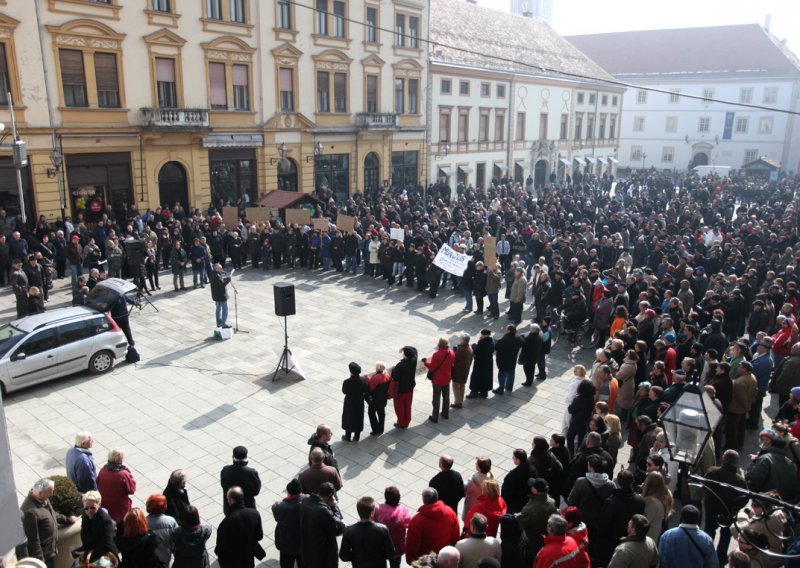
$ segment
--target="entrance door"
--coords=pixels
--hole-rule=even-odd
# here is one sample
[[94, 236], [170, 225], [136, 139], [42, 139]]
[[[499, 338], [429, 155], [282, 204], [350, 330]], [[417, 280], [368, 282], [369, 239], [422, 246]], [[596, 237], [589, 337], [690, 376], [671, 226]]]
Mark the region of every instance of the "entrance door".
[[514, 163], [514, 181], [518, 183], [524, 183], [524, 170], [523, 166], [519, 163]]
[[176, 203], [180, 203], [184, 207], [188, 207], [188, 189], [186, 173], [184, 168], [179, 162], [171, 161], [163, 165], [159, 172], [158, 178], [159, 188], [159, 204], [163, 207], [168, 207], [172, 209]]
[[698, 152], [693, 158], [692, 167], [708, 165], [709, 161], [709, 158], [707, 154], [703, 152]]
[[365, 196], [368, 200], [372, 200], [380, 187], [380, 166], [378, 154], [371, 152], [365, 157], [364, 164], [364, 192]]
[[285, 191], [298, 191], [297, 176], [297, 166], [295, 161], [289, 158], [284, 158], [278, 162], [278, 189]]
[[546, 184], [547, 164], [547, 160], [538, 160], [535, 165], [534, 172], [534, 187], [537, 188], [542, 187]]

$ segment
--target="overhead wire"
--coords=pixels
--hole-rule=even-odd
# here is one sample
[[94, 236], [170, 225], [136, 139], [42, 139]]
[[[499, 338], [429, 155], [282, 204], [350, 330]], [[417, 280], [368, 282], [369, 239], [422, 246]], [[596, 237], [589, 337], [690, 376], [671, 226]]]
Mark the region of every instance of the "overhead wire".
[[[786, 109], [736, 101], [731, 101], [691, 94], [649, 86], [639, 85], [615, 79], [609, 79], [551, 68], [497, 55], [493, 55], [416, 36], [417, 41], [437, 47], [441, 47], [479, 57], [499, 61], [529, 68], [542, 73], [548, 73], [585, 81], [632, 89], [659, 93], [709, 103], [717, 103], [732, 106], [800, 116], [800, 111]], [[346, 16], [336, 16], [344, 21], [364, 27], [370, 26], [376, 30], [395, 35], [397, 31], [376, 25], [372, 26], [366, 22]], [[294, 0], [288, 0], [288, 4], [309, 10], [315, 13], [332, 14], [312, 6], [305, 5]]]

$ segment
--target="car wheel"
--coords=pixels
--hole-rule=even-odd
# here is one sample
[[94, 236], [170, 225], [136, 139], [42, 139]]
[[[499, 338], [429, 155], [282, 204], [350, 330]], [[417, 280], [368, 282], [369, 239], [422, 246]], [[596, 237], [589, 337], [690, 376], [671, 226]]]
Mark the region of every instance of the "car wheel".
[[89, 362], [89, 371], [94, 374], [101, 374], [106, 372], [113, 367], [114, 358], [112, 353], [108, 351], [100, 351], [92, 356]]

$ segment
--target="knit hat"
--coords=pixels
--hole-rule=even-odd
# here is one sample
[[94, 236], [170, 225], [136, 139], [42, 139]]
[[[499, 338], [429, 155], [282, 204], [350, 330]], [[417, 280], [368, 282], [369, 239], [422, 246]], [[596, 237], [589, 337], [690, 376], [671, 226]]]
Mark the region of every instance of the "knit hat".
[[771, 441], [775, 441], [779, 438], [777, 433], [772, 429], [764, 429], [759, 432], [759, 439], [763, 437], [765, 437], [771, 440]]
[[348, 368], [351, 374], [356, 375], [360, 375], [361, 373], [361, 366], [354, 362], [350, 362], [352, 363], [349, 363]]
[[796, 400], [800, 400], [800, 386], [796, 386], [796, 387], [791, 388], [790, 393], [792, 397]]

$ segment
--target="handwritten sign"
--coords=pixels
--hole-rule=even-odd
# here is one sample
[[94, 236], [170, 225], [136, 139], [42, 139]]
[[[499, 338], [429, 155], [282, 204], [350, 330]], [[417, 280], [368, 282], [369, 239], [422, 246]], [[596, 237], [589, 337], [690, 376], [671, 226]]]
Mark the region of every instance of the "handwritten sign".
[[285, 222], [287, 226], [294, 224], [300, 226], [310, 224], [311, 216], [309, 209], [285, 209]]
[[488, 235], [484, 237], [484, 262], [487, 267], [495, 268], [497, 262], [496, 249], [496, 237]]
[[342, 231], [353, 233], [355, 226], [355, 219], [354, 217], [342, 214], [338, 214], [336, 224], [338, 229]]
[[313, 219], [313, 228], [322, 232], [328, 232], [330, 223], [327, 218], [324, 219]]
[[461, 277], [466, 269], [471, 256], [457, 252], [445, 244], [441, 248], [434, 259], [433, 264], [438, 267], [447, 272]]
[[404, 230], [401, 228], [391, 228], [390, 231], [390, 236], [391, 240], [404, 241], [404, 235], [405, 237]]
[[228, 230], [232, 230], [237, 228], [239, 223], [238, 211], [238, 207], [223, 207], [223, 221], [225, 225]]

